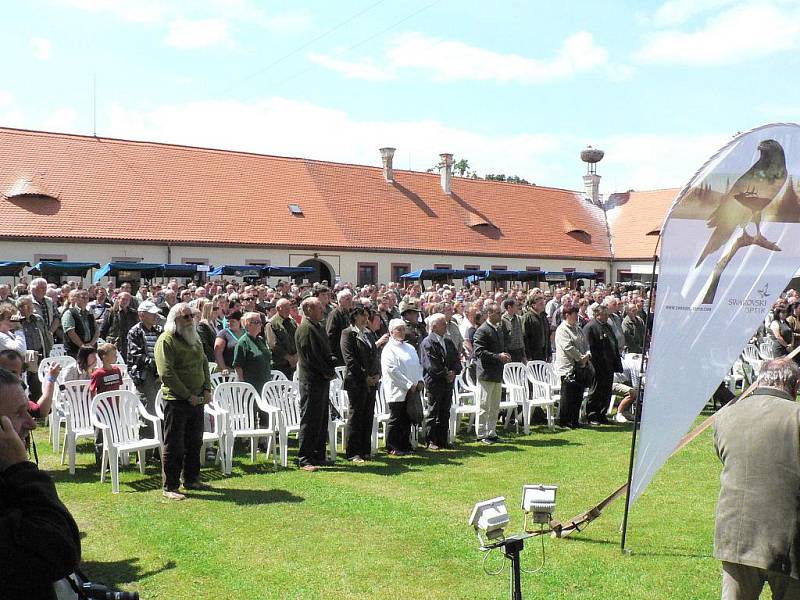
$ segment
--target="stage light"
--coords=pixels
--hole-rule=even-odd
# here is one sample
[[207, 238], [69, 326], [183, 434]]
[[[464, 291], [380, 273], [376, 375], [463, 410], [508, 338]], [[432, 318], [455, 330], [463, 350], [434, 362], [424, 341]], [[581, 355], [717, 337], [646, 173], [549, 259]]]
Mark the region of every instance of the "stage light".
[[551, 521], [552, 515], [555, 511], [557, 486], [549, 485], [537, 484], [523, 486], [522, 510], [525, 512], [526, 532], [528, 529], [527, 522], [530, 515], [534, 523], [547, 524]]
[[[510, 517], [507, 510], [504, 497], [499, 497], [486, 501], [478, 502], [473, 509], [468, 524], [474, 527], [479, 541], [482, 547], [486, 545], [487, 540], [495, 540], [504, 536], [504, 528], [510, 523]], [[481, 537], [481, 533], [486, 536], [486, 540]]]

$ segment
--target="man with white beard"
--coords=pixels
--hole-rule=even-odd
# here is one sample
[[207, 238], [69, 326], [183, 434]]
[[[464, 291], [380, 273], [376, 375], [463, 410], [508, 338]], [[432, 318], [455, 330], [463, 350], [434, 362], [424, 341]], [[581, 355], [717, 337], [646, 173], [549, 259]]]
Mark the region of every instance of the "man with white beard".
[[185, 490], [202, 490], [210, 487], [200, 481], [200, 455], [204, 425], [204, 412], [203, 405], [211, 400], [211, 387], [208, 363], [195, 326], [193, 309], [186, 303], [177, 303], [169, 312], [163, 333], [156, 342], [155, 351], [156, 366], [161, 379], [161, 386], [164, 404], [163, 496], [171, 500], [184, 500], [186, 495], [179, 493], [180, 478], [183, 471], [183, 486]]

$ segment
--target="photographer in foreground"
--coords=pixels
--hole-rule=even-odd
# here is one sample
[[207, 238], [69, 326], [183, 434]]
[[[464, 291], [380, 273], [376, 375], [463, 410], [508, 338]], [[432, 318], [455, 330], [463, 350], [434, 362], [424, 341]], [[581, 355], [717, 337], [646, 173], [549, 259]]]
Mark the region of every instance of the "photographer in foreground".
[[52, 480], [29, 461], [23, 440], [37, 425], [28, 412], [28, 400], [17, 376], [5, 369], [0, 369], [0, 574], [0, 598], [34, 600], [55, 598], [53, 583], [74, 571], [80, 560], [80, 540], [77, 525], [58, 497]]

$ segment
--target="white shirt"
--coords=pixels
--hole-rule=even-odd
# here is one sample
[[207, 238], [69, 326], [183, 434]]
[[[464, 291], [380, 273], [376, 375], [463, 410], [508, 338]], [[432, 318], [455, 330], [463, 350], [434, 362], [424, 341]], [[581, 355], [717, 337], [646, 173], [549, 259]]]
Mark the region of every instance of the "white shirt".
[[17, 352], [25, 359], [27, 350], [27, 346], [23, 330], [20, 329], [8, 332], [0, 332], [0, 350], [10, 349]]
[[416, 350], [408, 343], [391, 338], [384, 348], [381, 355], [382, 384], [384, 393], [387, 403], [404, 401], [409, 389], [423, 379], [423, 371]]

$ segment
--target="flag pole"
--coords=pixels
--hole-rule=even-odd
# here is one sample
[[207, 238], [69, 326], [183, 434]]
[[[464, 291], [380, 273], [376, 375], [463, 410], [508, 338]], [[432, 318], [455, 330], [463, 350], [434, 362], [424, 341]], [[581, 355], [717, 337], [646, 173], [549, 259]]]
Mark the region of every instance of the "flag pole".
[[[639, 376], [635, 406], [634, 420], [631, 443], [626, 491], [625, 504], [622, 527], [621, 544], [620, 548], [622, 552], [626, 552], [627, 529], [630, 505], [630, 494], [638, 429], [641, 422], [643, 381], [645, 370], [645, 357], [649, 349], [652, 333], [645, 322], [645, 338], [641, 358]], [[651, 277], [651, 285], [649, 311], [651, 316], [655, 317], [656, 285], [656, 268], [658, 260], [658, 244], [661, 240], [659, 236], [653, 258]]]

